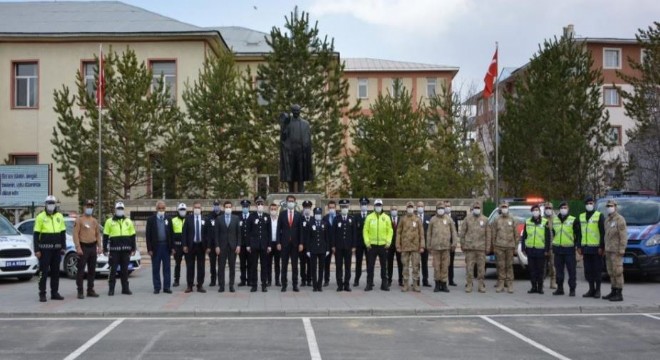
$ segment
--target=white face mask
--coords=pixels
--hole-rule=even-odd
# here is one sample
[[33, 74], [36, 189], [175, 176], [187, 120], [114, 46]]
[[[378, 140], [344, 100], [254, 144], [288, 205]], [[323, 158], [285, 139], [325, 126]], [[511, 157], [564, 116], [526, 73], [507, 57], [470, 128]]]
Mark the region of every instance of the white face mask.
[[587, 212], [590, 212], [594, 210], [594, 205], [592, 204], [588, 204], [590, 205], [586, 205], [585, 208]]
[[407, 214], [412, 215], [414, 213], [414, 209], [412, 208], [407, 208], [406, 210]]
[[232, 213], [232, 208], [225, 208], [224, 211], [226, 215], [231, 215]]
[[201, 209], [198, 208], [194, 208], [193, 211], [194, 215], [201, 215]]
[[474, 214], [472, 215], [479, 216], [481, 213], [481, 209], [475, 209], [477, 208], [473, 209], [472, 213]]
[[397, 217], [398, 213], [396, 210], [391, 210], [390, 213], [391, 217]]
[[90, 216], [93, 214], [94, 209], [92, 208], [86, 208], [85, 211], [85, 215]]
[[341, 210], [341, 214], [345, 216], [346, 215], [348, 215], [349, 209], [347, 208], [342, 208]]
[[362, 205], [360, 208], [362, 212], [367, 212], [368, 208], [366, 205]]
[[374, 208], [377, 213], [381, 213], [382, 211], [382, 206], [375, 206], [375, 208]]
[[561, 210], [560, 208], [560, 213], [562, 216], [566, 216], [568, 213], [568, 209], [562, 208]]
[[419, 214], [423, 214], [424, 212], [424, 207], [417, 207], [417, 211]]
[[315, 214], [314, 217], [316, 221], [321, 221], [322, 219], [322, 215], [320, 214]]
[[438, 209], [436, 210], [438, 215], [443, 216], [445, 213], [445, 209], [443, 208]]
[[287, 208], [291, 210], [295, 208], [295, 202], [287, 202]]
[[607, 210], [606, 210], [608, 214], [613, 214], [616, 210], [616, 208], [614, 207], [607, 207]]
[[501, 209], [501, 213], [505, 215], [508, 214], [509, 210], [508, 208], [501, 208], [500, 211]]
[[159, 217], [163, 217], [165, 216], [165, 212], [163, 211], [158, 211], [157, 214]]
[[276, 210], [271, 210], [270, 213], [272, 217], [277, 217], [278, 215], [278, 211]]
[[184, 217], [186, 214], [186, 210], [179, 210], [178, 213], [180, 217]]
[[257, 211], [260, 213], [262, 213], [264, 209], [264, 206], [262, 205], [258, 205], [257, 207]]
[[124, 210], [122, 209], [118, 209], [115, 211], [115, 215], [118, 217], [123, 217], [124, 215]]
[[311, 216], [311, 209], [304, 209], [303, 212], [304, 216], [308, 217]]
[[553, 215], [553, 210], [551, 209], [545, 209], [545, 216], [549, 216], [548, 217]]
[[51, 213], [55, 211], [56, 205], [54, 204], [47, 204], [46, 206], [46, 210]]
[[536, 210], [532, 211], [533, 218], [534, 217], [536, 218], [540, 216], [540, 211]]
[[328, 210], [329, 214], [333, 216], [336, 215], [336, 209], [333, 208]]
[[446, 207], [445, 210], [446, 213], [449, 214], [451, 213], [451, 207]]

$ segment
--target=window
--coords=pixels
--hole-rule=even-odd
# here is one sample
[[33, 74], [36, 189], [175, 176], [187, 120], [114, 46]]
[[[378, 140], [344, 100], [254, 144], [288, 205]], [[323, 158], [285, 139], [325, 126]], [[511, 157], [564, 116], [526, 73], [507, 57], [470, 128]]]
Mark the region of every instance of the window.
[[603, 68], [608, 69], [621, 69], [621, 49], [604, 48], [603, 53], [603, 60], [604, 58]]
[[364, 78], [358, 78], [358, 98], [361, 99], [367, 99], [368, 97], [368, 79]]
[[435, 97], [437, 92], [436, 90], [437, 88], [437, 79], [435, 78], [427, 78], [427, 97], [430, 98]]
[[13, 64], [14, 86], [14, 93], [13, 106], [16, 108], [38, 108], [38, 62], [16, 62]]
[[610, 139], [614, 144], [616, 146], [621, 146], [622, 144], [622, 127], [617, 125], [618, 126], [611, 126], [610, 131]]
[[16, 165], [34, 165], [38, 164], [38, 155], [36, 154], [10, 154], [9, 156], [10, 162], [11, 164]]
[[82, 73], [85, 85], [86, 91], [88, 95], [96, 99], [96, 80], [95, 76], [98, 66], [97, 62], [89, 61], [84, 61], [82, 68]]
[[157, 88], [162, 75], [164, 84], [163, 91], [164, 92], [169, 88], [170, 100], [173, 104], [176, 102], [176, 61], [152, 61], [150, 62], [153, 75], [152, 86], [152, 90]]
[[611, 87], [607, 88], [607, 87], [603, 89], [604, 99], [604, 105], [607, 106], [621, 106], [619, 93], [618, 92], [616, 88]]
[[642, 48], [640, 51], [640, 64], [644, 65], [643, 64], [645, 63], [646, 59], [648, 56], [647, 51], [648, 53], [648, 49], [646, 49]]

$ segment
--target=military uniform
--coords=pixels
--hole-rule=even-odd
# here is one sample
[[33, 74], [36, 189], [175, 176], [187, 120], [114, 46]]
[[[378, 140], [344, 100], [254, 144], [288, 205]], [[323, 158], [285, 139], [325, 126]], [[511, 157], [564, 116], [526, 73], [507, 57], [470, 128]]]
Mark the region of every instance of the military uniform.
[[[313, 292], [318, 292], [322, 291], [322, 282], [324, 278], [325, 263], [326, 257], [330, 252], [329, 249], [328, 234], [331, 228], [329, 223], [321, 218], [312, 220], [308, 230], [305, 234], [304, 239], [307, 257], [310, 258], [310, 262], [311, 266], [309, 270], [312, 275]], [[315, 217], [322, 215], [322, 209], [318, 207], [314, 209]]]
[[[487, 252], [490, 248], [490, 240], [491, 236], [487, 218], [483, 214], [473, 215], [468, 215], [463, 221], [460, 227], [459, 235], [462, 252], [465, 254], [466, 270], [466, 292], [471, 292], [473, 287], [473, 270], [476, 264], [477, 268], [478, 292], [486, 292], [484, 281], [485, 265], [485, 257]], [[477, 208], [481, 210], [480, 203], [473, 204], [473, 211]]]
[[[340, 214], [335, 219], [334, 227], [331, 230], [333, 235], [330, 241], [331, 247], [335, 257], [336, 272], [337, 291], [351, 291], [350, 284], [352, 255], [356, 247], [357, 237], [357, 222], [349, 215]], [[339, 205], [348, 207], [349, 203], [348, 200], [340, 200]]]
[[[444, 214], [440, 215], [439, 213], [432, 217], [428, 226], [427, 243], [427, 247], [431, 252], [433, 259], [434, 276], [435, 284], [434, 292], [449, 292], [448, 286], [448, 274], [450, 250], [455, 247], [458, 240], [456, 229], [452, 218]], [[439, 202], [436, 208], [444, 210], [444, 202]]]
[[174, 248], [174, 259], [175, 265], [173, 286], [175, 287], [179, 286], [182, 259], [184, 258], [183, 247], [183, 228], [185, 221], [186, 204], [180, 203], [177, 208], [177, 211], [183, 211], [184, 215], [179, 214], [171, 219], [168, 229]]
[[[272, 228], [270, 222], [270, 215], [264, 212], [254, 212], [247, 218], [248, 228], [248, 240], [247, 245], [250, 256], [250, 276], [251, 292], [256, 292], [258, 283], [257, 272], [257, 265], [260, 264], [260, 275], [262, 287], [262, 292], [267, 292], [267, 256], [271, 249], [270, 245]], [[260, 196], [255, 199], [256, 206], [263, 205], [264, 201], [263, 197]]]
[[367, 215], [367, 211], [362, 209], [362, 207], [366, 207], [369, 203], [369, 201], [366, 197], [362, 197], [360, 200], [361, 209], [360, 214], [355, 217], [356, 225], [356, 234], [355, 259], [355, 277], [353, 285], [355, 287], [359, 286], [359, 284], [362, 272], [362, 266], [364, 257], [366, 250], [363, 233], [364, 226]]
[[[424, 251], [425, 245], [424, 231], [423, 229], [424, 225], [421, 219], [417, 216], [413, 214], [407, 214], [401, 218], [396, 231], [396, 251], [401, 254], [403, 270], [402, 291], [407, 292], [409, 289], [410, 267], [412, 267], [412, 285], [415, 292], [420, 292], [419, 281], [420, 259], [420, 252]], [[407, 209], [415, 206], [412, 202], [407, 202]]]
[[66, 248], [66, 229], [64, 219], [62, 214], [55, 210], [56, 202], [55, 197], [51, 195], [46, 198], [46, 207], [51, 206], [53, 210], [49, 212], [45, 210], [38, 214], [35, 220], [33, 235], [33, 248], [39, 256], [39, 268], [40, 272], [38, 285], [39, 295], [39, 300], [43, 302], [47, 301], [46, 296], [46, 282], [49, 275], [50, 277], [51, 300], [63, 300], [63, 298], [59, 293], [59, 269], [62, 251]]
[[240, 242], [239, 262], [240, 276], [240, 281], [238, 285], [239, 287], [247, 285], [252, 286], [249, 282], [250, 256], [247, 250], [248, 238], [248, 219], [250, 215], [249, 210], [251, 202], [245, 199], [240, 202], [243, 209], [248, 209], [248, 211], [243, 210], [239, 217], [239, 224], [241, 237]]
[[616, 211], [617, 203], [613, 200], [607, 201], [607, 209], [612, 212], [608, 214], [605, 223], [605, 248], [607, 272], [610, 277], [612, 286], [611, 293], [603, 297], [603, 299], [613, 301], [623, 301], [622, 292], [624, 283], [623, 270], [623, 258], [628, 240], [627, 227], [626, 220]]
[[533, 217], [526, 220], [524, 230], [521, 239], [522, 250], [528, 256], [528, 268], [530, 275], [531, 288], [527, 293], [534, 293], [543, 294], [543, 279], [545, 272], [546, 259], [549, 253], [550, 247], [550, 236], [551, 230], [549, 229], [547, 219], [541, 217], [539, 206], [535, 205], [530, 209], [539, 211], [538, 217]]
[[[517, 224], [516, 220], [509, 214], [501, 213], [492, 224], [491, 232], [493, 241], [492, 242], [496, 258], [496, 264], [498, 280], [496, 290], [498, 293], [503, 291], [505, 285], [509, 293], [513, 293], [513, 282], [514, 278], [513, 267], [513, 258], [518, 238], [518, 235], [516, 230]], [[502, 202], [499, 209], [506, 208], [508, 212], [508, 204]]]
[[[128, 218], [124, 216], [122, 211], [122, 215], [117, 214], [105, 222], [103, 241], [104, 253], [109, 253], [109, 289], [108, 296], [114, 295], [116, 272], [117, 265], [119, 265], [122, 290], [122, 294], [131, 295], [132, 293], [129, 288], [128, 275], [128, 268], [131, 254], [136, 251], [136, 234], [133, 222]], [[119, 201], [115, 206], [115, 210], [124, 210], [124, 204]]]

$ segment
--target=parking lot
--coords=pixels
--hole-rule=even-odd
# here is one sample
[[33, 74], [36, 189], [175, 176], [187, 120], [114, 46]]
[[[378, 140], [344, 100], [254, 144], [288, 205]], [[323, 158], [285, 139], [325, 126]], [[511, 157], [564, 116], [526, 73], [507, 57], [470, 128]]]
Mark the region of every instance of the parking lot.
[[477, 359], [653, 359], [660, 353], [660, 314], [592, 314], [457, 316], [343, 317], [185, 318], [0, 318], [0, 359], [246, 359]]

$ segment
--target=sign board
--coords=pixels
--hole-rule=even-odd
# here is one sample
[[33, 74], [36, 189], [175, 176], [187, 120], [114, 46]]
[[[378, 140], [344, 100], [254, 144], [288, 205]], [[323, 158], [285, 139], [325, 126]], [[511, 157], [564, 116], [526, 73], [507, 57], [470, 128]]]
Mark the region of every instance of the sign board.
[[0, 207], [9, 208], [25, 207], [33, 204], [42, 204], [44, 200], [49, 194], [49, 165], [0, 165]]

